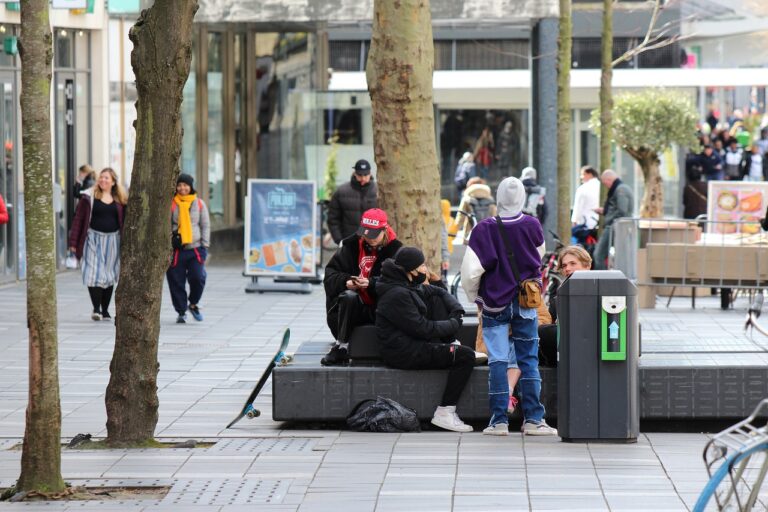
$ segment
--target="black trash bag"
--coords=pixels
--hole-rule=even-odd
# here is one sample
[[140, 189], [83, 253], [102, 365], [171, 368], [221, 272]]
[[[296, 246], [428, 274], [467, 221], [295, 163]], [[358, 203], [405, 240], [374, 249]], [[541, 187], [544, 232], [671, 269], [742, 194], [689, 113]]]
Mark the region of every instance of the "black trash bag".
[[419, 421], [415, 411], [393, 400], [379, 396], [375, 400], [371, 399], [365, 400], [359, 403], [348, 417], [346, 421], [351, 430], [363, 432], [386, 432], [390, 433], [411, 432], [421, 432]]

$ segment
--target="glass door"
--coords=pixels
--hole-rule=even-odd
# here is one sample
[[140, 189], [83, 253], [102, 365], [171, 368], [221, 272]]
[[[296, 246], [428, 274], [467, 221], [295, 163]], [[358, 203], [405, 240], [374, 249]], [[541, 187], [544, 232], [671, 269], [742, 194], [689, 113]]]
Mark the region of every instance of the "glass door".
[[57, 72], [55, 80], [55, 111], [54, 115], [55, 137], [55, 159], [56, 163], [54, 180], [53, 203], [56, 222], [56, 239], [57, 259], [59, 267], [63, 266], [66, 255], [68, 229], [72, 221], [76, 204], [72, 190], [76, 173], [75, 164], [75, 78], [73, 73]]
[[0, 99], [0, 133], [2, 134], [4, 163], [0, 171], [0, 192], [5, 202], [9, 216], [9, 222], [0, 226], [0, 282], [15, 280], [17, 276], [18, 253], [17, 248], [17, 228], [19, 221], [17, 213], [21, 204], [19, 200], [20, 195], [16, 180], [16, 133], [15, 129], [16, 109], [15, 89], [13, 75], [2, 73], [0, 77], [0, 91], [3, 95]]

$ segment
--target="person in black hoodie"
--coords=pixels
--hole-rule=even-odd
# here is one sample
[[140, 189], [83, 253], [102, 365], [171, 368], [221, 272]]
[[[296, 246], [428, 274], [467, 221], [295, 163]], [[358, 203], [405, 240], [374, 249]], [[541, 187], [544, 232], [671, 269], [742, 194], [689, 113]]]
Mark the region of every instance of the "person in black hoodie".
[[449, 369], [447, 380], [442, 399], [430, 423], [444, 429], [459, 432], [472, 432], [472, 427], [464, 423], [456, 413], [457, 402], [471, 375], [475, 362], [475, 351], [453, 341], [462, 324], [463, 309], [457, 300], [440, 287], [424, 284], [428, 274], [423, 253], [416, 247], [402, 247], [393, 258], [385, 260], [382, 266], [382, 274], [377, 285], [379, 300], [376, 312], [376, 329], [382, 357], [387, 365], [395, 368], [408, 370]]
[[332, 238], [337, 245], [344, 239], [355, 233], [361, 216], [366, 210], [377, 207], [377, 186], [371, 174], [371, 165], [367, 160], [361, 159], [356, 162], [350, 181], [339, 186], [332, 196], [328, 205], [327, 223]]
[[381, 273], [382, 262], [387, 258], [393, 257], [402, 244], [396, 237], [394, 230], [389, 226], [386, 213], [380, 209], [374, 208], [364, 212], [359, 222], [358, 231], [345, 239], [326, 267], [323, 281], [326, 297], [327, 324], [337, 342], [320, 361], [325, 366], [342, 365], [348, 363], [348, 343], [354, 328], [361, 325], [374, 323], [377, 294], [377, 282]]

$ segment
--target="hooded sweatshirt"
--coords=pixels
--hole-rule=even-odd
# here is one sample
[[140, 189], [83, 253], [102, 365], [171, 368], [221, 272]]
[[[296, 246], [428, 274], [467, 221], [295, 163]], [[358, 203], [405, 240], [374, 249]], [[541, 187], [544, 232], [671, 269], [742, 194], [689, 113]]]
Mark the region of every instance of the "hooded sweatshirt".
[[[489, 218], [480, 222], [473, 230], [461, 267], [462, 283], [469, 299], [477, 303], [485, 312], [497, 313], [502, 311], [512, 303], [518, 292], [518, 284], [511, 267], [504, 242], [499, 231], [495, 218]], [[542, 227], [536, 218], [522, 213], [522, 209], [526, 199], [525, 189], [521, 181], [511, 176], [502, 181], [498, 187], [496, 201], [499, 215], [514, 252], [521, 280], [540, 278], [541, 258], [544, 252], [544, 240]]]

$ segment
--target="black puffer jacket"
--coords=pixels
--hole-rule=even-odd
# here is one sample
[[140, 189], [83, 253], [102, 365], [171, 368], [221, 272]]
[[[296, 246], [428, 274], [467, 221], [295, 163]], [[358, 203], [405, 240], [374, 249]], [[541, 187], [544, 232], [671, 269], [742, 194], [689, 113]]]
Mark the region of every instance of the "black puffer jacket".
[[[440, 342], [445, 338], [455, 337], [461, 325], [460, 321], [453, 317], [461, 317], [464, 312], [459, 302], [444, 289], [436, 286], [428, 285], [412, 286], [402, 269], [390, 259], [383, 262], [382, 275], [377, 284], [378, 302], [376, 313], [376, 329], [382, 357], [387, 364], [397, 367], [412, 359], [418, 344], [428, 342]], [[428, 318], [426, 302], [432, 300], [436, 295], [443, 299], [450, 318], [446, 320], [432, 320]]]
[[337, 243], [356, 232], [360, 224], [360, 220], [364, 212], [377, 206], [377, 185], [373, 178], [365, 186], [361, 186], [355, 178], [354, 173], [349, 182], [341, 185], [334, 193], [329, 203], [327, 223], [333, 240]]
[[[360, 275], [359, 258], [359, 236], [354, 234], [344, 240], [342, 247], [337, 251], [326, 266], [323, 283], [326, 295], [326, 311], [330, 311], [338, 301], [338, 296], [346, 290], [346, 281], [352, 276]], [[391, 240], [386, 246], [379, 249], [376, 260], [369, 275], [369, 285], [367, 290], [375, 302], [377, 294], [377, 283], [381, 273], [382, 263], [385, 259], [393, 257], [402, 244], [399, 240]]]

